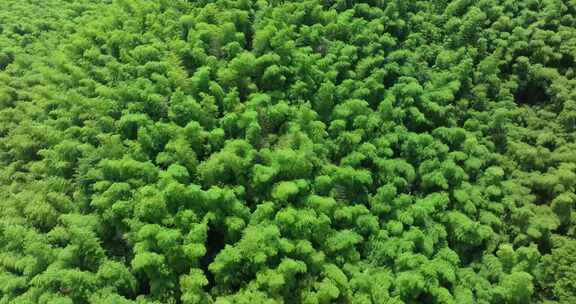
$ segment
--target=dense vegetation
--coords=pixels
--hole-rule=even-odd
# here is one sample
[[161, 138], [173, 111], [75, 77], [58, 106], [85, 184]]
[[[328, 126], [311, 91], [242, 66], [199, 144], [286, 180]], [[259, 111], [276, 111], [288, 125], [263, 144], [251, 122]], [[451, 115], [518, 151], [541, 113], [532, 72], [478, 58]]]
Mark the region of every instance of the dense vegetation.
[[0, 303], [215, 303], [219, 304], [326, 303], [482, 303], [576, 303], [576, 0], [305, 0], [293, 1], [271, 0], [1, 0], [0, 5]]

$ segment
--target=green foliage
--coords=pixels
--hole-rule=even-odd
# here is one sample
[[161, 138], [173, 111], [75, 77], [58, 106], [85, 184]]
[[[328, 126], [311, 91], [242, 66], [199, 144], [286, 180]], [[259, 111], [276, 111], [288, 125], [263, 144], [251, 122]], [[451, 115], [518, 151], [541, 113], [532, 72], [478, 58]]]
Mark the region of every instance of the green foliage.
[[449, 0], [294, 0], [160, 0], [4, 0], [0, 2], [0, 303], [309, 303], [407, 303], [508, 303], [576, 303], [576, 5], [575, 1]]

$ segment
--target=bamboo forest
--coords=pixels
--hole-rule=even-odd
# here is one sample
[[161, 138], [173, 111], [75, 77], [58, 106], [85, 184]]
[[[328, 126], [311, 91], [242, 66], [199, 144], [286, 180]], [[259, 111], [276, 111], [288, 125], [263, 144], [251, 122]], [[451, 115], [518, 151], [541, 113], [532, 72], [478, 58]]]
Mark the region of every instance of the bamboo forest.
[[0, 304], [484, 304], [576, 304], [576, 0], [0, 0]]

